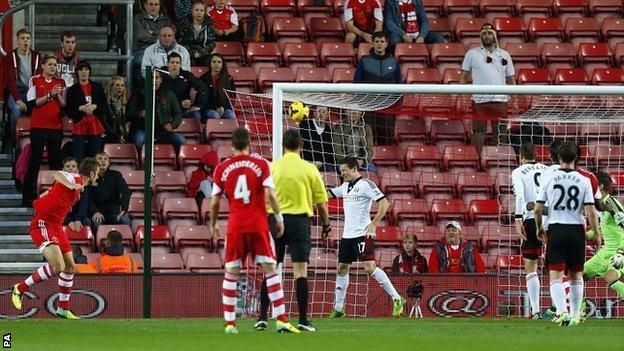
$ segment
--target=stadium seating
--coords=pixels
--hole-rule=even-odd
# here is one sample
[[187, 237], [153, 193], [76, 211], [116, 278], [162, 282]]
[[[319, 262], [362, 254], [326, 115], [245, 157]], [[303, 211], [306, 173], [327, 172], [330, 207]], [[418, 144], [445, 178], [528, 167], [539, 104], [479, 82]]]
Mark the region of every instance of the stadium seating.
[[[151, 241], [152, 247], [161, 247], [165, 249], [163, 252], [171, 252], [172, 246], [172, 240], [169, 229], [164, 225], [155, 225], [151, 227]], [[139, 225], [136, 231], [135, 241], [135, 245], [139, 251], [142, 249], [145, 237], [144, 232], [144, 227]]]
[[108, 154], [111, 165], [122, 165], [131, 167], [131, 169], [135, 169], [139, 166], [137, 150], [135, 144], [113, 144], [109, 143], [104, 145], [103, 151]]
[[110, 231], [119, 231], [122, 235], [122, 241], [123, 245], [133, 249], [134, 239], [133, 235], [132, 230], [129, 225], [99, 225], [96, 234], [96, 238], [95, 242], [96, 248], [100, 249], [105, 245], [105, 241], [107, 236]]
[[529, 37], [540, 47], [546, 42], [555, 43], [559, 43], [563, 41], [564, 37], [564, 29], [560, 18], [534, 18], [529, 21], [528, 31]]
[[375, 240], [377, 245], [381, 247], [388, 246], [398, 246], [402, 239], [401, 234], [398, 227], [390, 227], [378, 226], [376, 229], [376, 235]]
[[152, 255], [152, 271], [155, 273], [171, 273], [184, 271], [184, 264], [181, 257], [178, 253], [161, 253]]
[[411, 172], [393, 172], [383, 173], [381, 177], [381, 183], [380, 185], [383, 190], [384, 194], [388, 195], [394, 193], [407, 193], [415, 195], [417, 194], [417, 182], [420, 176], [421, 175]]
[[228, 71], [233, 78], [235, 83], [236, 89], [238, 92], [249, 93], [254, 93], [257, 89], [257, 80], [255, 72], [252, 67], [235, 67], [233, 68], [228, 68]]
[[209, 253], [205, 254], [189, 254], [186, 259], [186, 269], [192, 272], [197, 273], [214, 273], [222, 271], [223, 264], [218, 253]]
[[425, 121], [422, 119], [414, 119], [410, 118], [408, 119], [397, 119], [395, 124], [394, 135], [399, 143], [404, 142], [426, 142], [428, 139], [428, 135], [429, 135]]
[[431, 207], [431, 219], [434, 226], [438, 221], [449, 220], [456, 220], [462, 222], [467, 222], [466, 207], [463, 201], [458, 199], [447, 199], [445, 200], [433, 200]]
[[80, 231], [76, 231], [66, 226], [62, 226], [62, 230], [72, 244], [80, 245], [84, 245], [89, 247], [93, 247], [94, 241], [94, 237], [92, 232], [90, 226], [84, 226]]
[[410, 68], [407, 72], [405, 79], [405, 84], [437, 84], [441, 82], [441, 78], [439, 74], [437, 69], [433, 68]]
[[520, 84], [545, 85], [550, 85], [552, 80], [550, 76], [550, 72], [546, 69], [536, 68], [538, 69], [524, 69], [520, 70], [517, 74], [517, 83]]
[[[493, 21], [493, 25], [497, 32], [497, 36], [501, 47], [508, 47], [511, 43], [520, 44], [525, 43], [528, 36], [524, 20], [520, 17], [513, 18], [495, 18]], [[507, 2], [507, 0], [485, 0], [488, 1], [500, 1]], [[514, 65], [518, 62], [514, 60]]]
[[191, 166], [195, 167], [199, 164], [199, 160], [208, 152], [212, 150], [209, 145], [196, 144], [198, 145], [192, 144], [194, 145], [181, 145], [178, 157], [178, 166], [180, 170], [184, 170], [187, 167]]
[[259, 69], [258, 78], [258, 86], [261, 92], [268, 93], [271, 89], [273, 83], [280, 82], [294, 82], [294, 78], [291, 69], [282, 67], [275, 68], [269, 67], [263, 67]]
[[189, 246], [202, 246], [207, 248], [212, 247], [213, 244], [207, 226], [203, 225], [178, 225], [175, 230], [173, 238], [174, 242], [174, 247], [178, 250], [184, 247]]
[[624, 85], [624, 70], [618, 68], [606, 69], [597, 68], [593, 72], [592, 78], [591, 80], [592, 84], [599, 85]]
[[246, 63], [255, 69], [256, 74], [259, 74], [260, 68], [264, 67], [271, 68], [279, 67], [281, 63], [281, 55], [279, 47], [276, 42], [253, 42], [248, 44], [246, 54]]
[[420, 221], [424, 224], [429, 223], [429, 210], [426, 203], [423, 199], [417, 199], [409, 200], [397, 199], [392, 202], [391, 211], [391, 215], [393, 218], [394, 223], [398, 223], [402, 220]]

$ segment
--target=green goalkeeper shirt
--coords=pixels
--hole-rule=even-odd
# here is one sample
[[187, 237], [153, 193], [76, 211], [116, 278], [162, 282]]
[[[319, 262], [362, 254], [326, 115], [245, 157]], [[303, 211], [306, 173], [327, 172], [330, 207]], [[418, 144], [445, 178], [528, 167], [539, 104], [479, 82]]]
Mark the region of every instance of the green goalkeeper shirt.
[[[608, 211], [601, 211], [600, 216], [601, 220], [600, 225], [603, 236], [603, 246], [597, 254], [604, 255], [605, 258], [611, 256], [616, 253], [618, 249], [624, 249], [624, 230], [619, 225], [613, 214]], [[615, 210], [619, 212], [623, 208], [621, 203], [614, 197], [611, 197], [611, 201], [616, 203]], [[593, 231], [587, 234], [588, 238], [593, 237]]]

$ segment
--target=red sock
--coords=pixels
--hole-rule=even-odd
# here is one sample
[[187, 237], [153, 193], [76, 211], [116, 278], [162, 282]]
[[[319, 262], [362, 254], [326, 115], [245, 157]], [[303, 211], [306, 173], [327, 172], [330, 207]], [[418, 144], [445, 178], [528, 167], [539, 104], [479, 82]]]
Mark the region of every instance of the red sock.
[[28, 290], [29, 287], [33, 285], [49, 279], [55, 276], [55, 274], [50, 264], [45, 265], [40, 267], [30, 276], [23, 282], [19, 283], [18, 290], [22, 293]]
[[224, 318], [228, 325], [235, 325], [236, 314], [237, 294], [237, 285], [238, 275], [234, 275], [226, 272], [224, 276], [222, 287], [222, 298]]
[[66, 272], [61, 272], [58, 279], [59, 291], [59, 298], [58, 307], [67, 310], [69, 309], [69, 301], [71, 293], [71, 289], [73, 285], [73, 280], [74, 274], [64, 273]]
[[284, 303], [284, 294], [282, 289], [281, 280], [277, 270], [274, 270], [270, 272], [265, 274], [267, 285], [267, 289], [269, 298], [273, 305], [273, 313], [279, 321], [287, 322]]

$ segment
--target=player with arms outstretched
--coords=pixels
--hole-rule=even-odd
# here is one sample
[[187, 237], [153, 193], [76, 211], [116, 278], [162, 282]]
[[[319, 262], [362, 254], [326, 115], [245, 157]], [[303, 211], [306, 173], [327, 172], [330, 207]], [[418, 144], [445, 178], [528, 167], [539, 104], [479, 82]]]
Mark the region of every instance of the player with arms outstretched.
[[71, 245], [67, 237], [62, 230], [63, 222], [73, 206], [79, 199], [84, 186], [94, 184], [98, 178], [99, 170], [99, 163], [94, 158], [86, 158], [80, 163], [78, 174], [59, 171], [52, 174], [55, 182], [52, 186], [44, 195], [33, 202], [34, 214], [30, 224], [30, 236], [48, 263], [42, 266], [24, 281], [18, 284], [14, 285], [12, 293], [12, 302], [16, 309], [21, 310], [23, 297], [30, 287], [58, 275], [59, 297], [58, 306], [55, 313], [59, 318], [74, 319], [80, 319], [69, 310], [69, 302], [74, 275], [76, 270]]
[[[345, 223], [342, 239], [339, 244], [338, 261], [338, 269], [335, 290], [335, 300], [334, 307], [330, 313], [329, 318], [339, 318], [345, 316], [344, 304], [349, 280], [348, 271], [351, 263], [357, 261], [363, 262], [365, 271], [377, 281], [393, 300], [393, 316], [398, 317], [403, 314], [405, 301], [396, 290], [385, 272], [375, 265], [375, 235], [377, 227], [389, 208], [389, 203], [385, 196], [373, 182], [362, 177], [358, 170], [359, 164], [357, 159], [353, 157], [346, 157], [339, 165], [341, 174], [345, 182], [341, 186], [328, 190], [328, 196], [334, 198], [343, 198], [344, 203]], [[369, 219], [373, 200], [379, 203], [378, 213], [373, 220]]]
[[266, 278], [269, 297], [273, 305], [273, 312], [277, 316], [276, 327], [277, 332], [301, 333], [288, 322], [285, 311], [283, 290], [280, 277], [277, 270], [269, 231], [265, 199], [267, 198], [277, 220], [277, 237], [283, 235], [284, 228], [283, 219], [275, 192], [268, 161], [262, 157], [249, 154], [250, 145], [249, 132], [244, 128], [238, 128], [233, 133], [231, 139], [235, 155], [218, 164], [214, 172], [214, 183], [210, 207], [210, 230], [213, 238], [219, 238], [219, 229], [217, 223], [217, 216], [222, 194], [227, 197], [230, 207], [230, 214], [225, 249], [225, 273], [222, 288], [224, 318], [226, 322], [225, 334], [237, 334], [236, 322], [237, 285], [240, 267], [249, 253], [254, 259], [254, 263], [261, 265]]
[[529, 142], [521, 146], [520, 151], [520, 159], [521, 165], [512, 171], [511, 177], [516, 199], [515, 210], [515, 226], [516, 232], [522, 239], [522, 244], [521, 249], [526, 277], [526, 283], [531, 309], [531, 319], [541, 319], [540, 302], [540, 280], [537, 271], [538, 258], [541, 254], [543, 244], [537, 237], [534, 215], [533, 211], [527, 208], [528, 203], [532, 209], [539, 192], [541, 173], [545, 171], [547, 167], [544, 165], [535, 161], [535, 146]]
[[[556, 308], [556, 316], [554, 321], [562, 325], [577, 326], [580, 322], [580, 312], [583, 295], [584, 286], [582, 277], [585, 251], [585, 219], [583, 215], [583, 209], [587, 214], [589, 222], [596, 235], [601, 235], [590, 181], [574, 170], [577, 156], [576, 144], [568, 141], [562, 143], [559, 149], [559, 159], [560, 169], [554, 172], [541, 189], [535, 207], [535, 219], [539, 239], [547, 242], [547, 259], [549, 267], [550, 287], [551, 298]], [[566, 268], [570, 273], [570, 314], [566, 307], [566, 296], [563, 284], [563, 275]], [[546, 202], [549, 202], [548, 216], [549, 226], [547, 235], [543, 225], [543, 207]]]
[[[624, 231], [623, 227], [624, 213], [624, 208], [620, 202], [611, 195], [611, 188], [612, 180], [610, 176], [602, 171], [596, 174], [603, 197], [599, 207], [601, 208], [601, 231], [603, 235], [603, 245], [584, 265], [584, 279], [587, 280], [598, 276], [603, 277], [607, 285], [617, 292], [620, 299], [624, 299], [624, 282], [619, 280], [621, 273], [619, 269], [614, 268], [611, 262], [612, 258], [620, 251], [624, 250]], [[596, 237], [595, 231], [589, 231], [585, 234], [587, 239], [592, 239]]]

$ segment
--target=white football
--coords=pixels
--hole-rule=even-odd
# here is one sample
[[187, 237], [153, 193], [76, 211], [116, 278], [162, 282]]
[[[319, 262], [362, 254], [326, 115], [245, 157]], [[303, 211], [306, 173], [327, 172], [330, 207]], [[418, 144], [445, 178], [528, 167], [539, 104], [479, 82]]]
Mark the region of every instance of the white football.
[[611, 263], [614, 268], [619, 270], [620, 269], [624, 268], [624, 254], [623, 254], [619, 252], [615, 254], [614, 254], [612, 258], [611, 259]]

